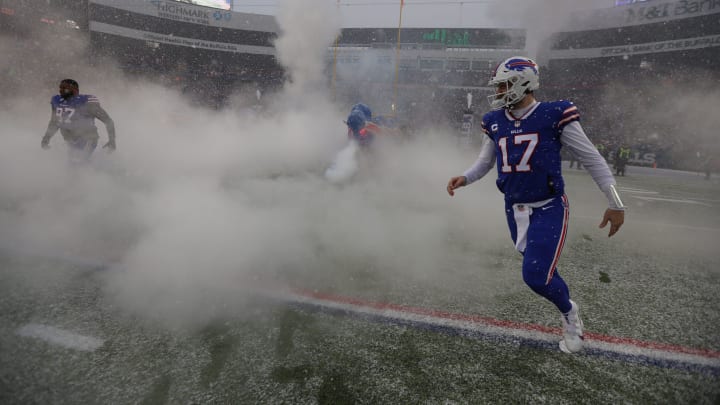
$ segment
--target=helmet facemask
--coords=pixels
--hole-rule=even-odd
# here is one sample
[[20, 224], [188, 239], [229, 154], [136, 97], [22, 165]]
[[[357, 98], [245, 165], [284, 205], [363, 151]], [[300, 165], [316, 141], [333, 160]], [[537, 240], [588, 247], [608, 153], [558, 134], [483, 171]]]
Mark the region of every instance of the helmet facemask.
[[[522, 79], [516, 76], [504, 80], [492, 81], [488, 84], [495, 87], [496, 93], [487, 97], [492, 109], [496, 110], [509, 107], [521, 101], [528, 92], [527, 87], [517, 83]], [[505, 86], [505, 92], [498, 92], [498, 88], [504, 84]]]

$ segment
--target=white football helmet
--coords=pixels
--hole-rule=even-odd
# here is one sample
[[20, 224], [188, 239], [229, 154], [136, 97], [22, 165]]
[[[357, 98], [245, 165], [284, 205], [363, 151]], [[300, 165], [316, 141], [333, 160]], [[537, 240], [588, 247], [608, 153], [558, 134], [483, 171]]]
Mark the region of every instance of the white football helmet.
[[506, 108], [515, 104], [524, 98], [526, 94], [539, 88], [539, 67], [534, 61], [528, 58], [520, 56], [515, 56], [505, 60], [496, 67], [490, 80], [488, 85], [496, 88], [503, 83], [506, 85], [506, 91], [488, 96], [488, 101], [493, 109]]

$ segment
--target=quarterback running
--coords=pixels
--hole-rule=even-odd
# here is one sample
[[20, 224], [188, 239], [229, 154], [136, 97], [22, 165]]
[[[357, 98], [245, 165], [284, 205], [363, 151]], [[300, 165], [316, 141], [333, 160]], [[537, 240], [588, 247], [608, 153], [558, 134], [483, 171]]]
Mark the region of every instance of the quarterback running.
[[624, 207], [615, 188], [615, 180], [606, 162], [587, 137], [579, 121], [581, 113], [571, 101], [538, 102], [533, 94], [539, 87], [539, 67], [532, 59], [518, 56], [510, 58], [497, 65], [488, 84], [495, 88], [495, 94], [489, 97], [492, 110], [483, 116], [480, 129], [487, 135], [476, 162], [460, 176], [451, 177], [447, 185], [447, 192], [453, 197], [455, 190], [481, 179], [496, 165], [498, 176], [496, 184], [505, 197], [505, 213], [511, 236], [516, 248], [523, 256], [522, 274], [524, 282], [536, 293], [553, 303], [561, 313], [563, 338], [558, 345], [563, 352], [570, 353], [581, 351], [583, 344], [583, 323], [580, 317], [578, 304], [571, 299], [568, 286], [557, 271], [557, 266], [568, 232], [569, 202], [564, 190], [565, 185], [561, 171], [561, 148], [565, 147], [575, 154], [607, 198], [608, 207], [604, 213], [600, 228], [610, 224], [609, 236], [613, 236], [624, 223]]

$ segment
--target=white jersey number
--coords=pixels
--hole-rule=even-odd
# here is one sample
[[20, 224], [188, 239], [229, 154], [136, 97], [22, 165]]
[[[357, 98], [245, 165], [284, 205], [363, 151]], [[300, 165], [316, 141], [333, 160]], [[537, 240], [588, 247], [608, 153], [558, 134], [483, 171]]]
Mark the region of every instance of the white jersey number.
[[529, 163], [532, 156], [538, 143], [539, 137], [539, 133], [531, 133], [527, 134], [523, 134], [515, 135], [513, 143], [516, 145], [527, 143], [519, 163], [513, 167], [513, 166], [509, 164], [508, 154], [507, 137], [503, 137], [498, 141], [498, 145], [501, 151], [502, 164], [501, 169], [502, 173], [521, 172], [528, 172], [532, 170], [530, 163]]
[[75, 108], [62, 107], [58, 107], [56, 110], [56, 115], [58, 118], [59, 122], [68, 124], [72, 122], [71, 119], [75, 112]]

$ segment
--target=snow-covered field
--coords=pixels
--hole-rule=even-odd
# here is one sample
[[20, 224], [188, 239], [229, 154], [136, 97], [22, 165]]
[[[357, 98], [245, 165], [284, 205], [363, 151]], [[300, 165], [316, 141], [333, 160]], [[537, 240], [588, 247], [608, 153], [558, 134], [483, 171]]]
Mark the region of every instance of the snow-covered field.
[[[309, 239], [290, 248], [297, 256], [295, 263], [267, 259], [233, 272], [229, 259], [223, 272], [212, 267], [210, 246], [198, 242], [198, 251], [179, 255], [185, 261], [199, 260], [199, 266], [187, 274], [148, 266], [148, 258], [104, 264], [102, 251], [82, 256], [69, 246], [57, 251], [47, 247], [32, 249], [6, 245], [0, 259], [0, 398], [3, 403], [466, 403], [530, 402], [535, 403], [714, 403], [719, 396], [720, 306], [716, 297], [720, 287], [720, 260], [716, 254], [720, 225], [718, 183], [697, 177], [647, 176], [630, 168], [628, 177], [618, 179], [628, 209], [626, 226], [611, 240], [597, 226], [603, 208], [602, 197], [584, 171], [566, 170], [571, 208], [571, 232], [559, 269], [582, 308], [589, 342], [615, 342], [628, 350], [566, 355], [542, 340], [516, 331], [552, 331], [560, 326], [554, 309], [524, 286], [519, 273], [520, 257], [513, 250], [500, 218], [503, 209], [488, 181], [441, 203], [449, 207], [467, 202], [479, 212], [450, 227], [432, 226], [425, 217], [445, 218], [442, 206], [420, 201], [400, 208], [366, 191], [379, 188], [377, 178], [361, 178], [340, 188], [329, 183], [319, 188], [367, 198], [355, 208], [343, 234], [332, 217], [325, 223], [312, 207], [305, 213], [320, 221], [297, 236]], [[466, 320], [510, 328], [495, 335], [438, 326], [438, 320]], [[632, 357], [637, 346], [678, 354], [676, 362], [656, 361], [657, 357]], [[156, 257], [157, 267], [178, 264], [176, 258]], [[287, 206], [300, 206], [308, 196], [297, 190], [297, 199]], [[286, 189], [296, 180], [280, 177], [273, 179]], [[376, 228], [374, 239], [354, 232], [353, 225], [361, 232]], [[239, 192], [231, 195], [240, 204], [249, 204]], [[442, 182], [427, 193], [443, 195]], [[133, 263], [156, 275], [139, 274]], [[377, 221], [374, 228], [357, 226], [366, 221]], [[278, 257], [285, 256], [282, 244], [275, 244]], [[390, 212], [389, 219], [385, 223], [376, 216]], [[322, 228], [333, 234], [331, 238], [320, 237]], [[5, 218], [18, 207], [4, 207]], [[391, 227], [415, 227], [392, 233]], [[157, 249], [156, 256], [167, 256], [168, 250]]]

